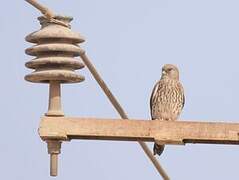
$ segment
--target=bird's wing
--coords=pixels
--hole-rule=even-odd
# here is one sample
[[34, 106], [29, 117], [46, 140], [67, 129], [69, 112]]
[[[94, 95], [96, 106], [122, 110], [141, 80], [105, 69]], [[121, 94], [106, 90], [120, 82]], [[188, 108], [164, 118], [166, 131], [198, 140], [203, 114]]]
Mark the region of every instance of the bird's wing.
[[183, 103], [182, 108], [184, 108], [185, 102], [185, 96], [183, 92]]
[[185, 104], [185, 100], [184, 89], [181, 83], [179, 81], [180, 92], [181, 90], [182, 96], [182, 109], [183, 109]]
[[152, 112], [152, 107], [155, 100], [158, 89], [160, 85], [160, 82], [157, 82], [154, 87], [151, 94], [150, 101], [150, 106], [151, 118], [154, 119]]

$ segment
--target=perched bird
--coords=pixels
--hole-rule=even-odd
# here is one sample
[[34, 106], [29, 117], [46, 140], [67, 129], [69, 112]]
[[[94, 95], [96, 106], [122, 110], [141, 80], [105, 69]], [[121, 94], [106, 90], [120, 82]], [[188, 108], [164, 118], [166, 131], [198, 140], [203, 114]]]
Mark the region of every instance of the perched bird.
[[[163, 66], [162, 71], [161, 78], [156, 84], [153, 89], [150, 100], [150, 107], [152, 120], [173, 121], [177, 120], [184, 106], [185, 100], [183, 87], [180, 82], [179, 79], [179, 71], [178, 69], [175, 65], [167, 64]], [[164, 149], [164, 145], [156, 144], [155, 142], [153, 150], [154, 155], [158, 154], [160, 156], [162, 153]]]

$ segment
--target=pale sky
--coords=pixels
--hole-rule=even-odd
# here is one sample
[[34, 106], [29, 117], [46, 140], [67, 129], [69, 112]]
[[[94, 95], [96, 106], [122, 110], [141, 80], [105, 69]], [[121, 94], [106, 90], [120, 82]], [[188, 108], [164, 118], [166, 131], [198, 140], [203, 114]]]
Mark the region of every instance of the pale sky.
[[[239, 27], [238, 23], [239, 13], [239, 1], [233, 0], [203, 0], [199, 1], [185, 0], [150, 0], [146, 1], [138, 0], [123, 0], [119, 1], [107, 0], [50, 0], [41, 0], [40, 2], [46, 5], [59, 14], [73, 16], [72, 29], [85, 37], [86, 41], [82, 46], [87, 52], [104, 79], [125, 109], [131, 118], [150, 119], [149, 110], [149, 99], [154, 83], [160, 78], [161, 68], [166, 63], [176, 64], [179, 68], [186, 95], [186, 104], [180, 119], [189, 120], [239, 122], [239, 85], [238, 81], [239, 71]], [[33, 45], [24, 41], [25, 36], [41, 27], [36, 18], [41, 14], [23, 0], [2, 2], [0, 14], [1, 22], [1, 91], [0, 95], [1, 119], [1, 128], [0, 134], [3, 139], [0, 143], [1, 150], [0, 157], [0, 179], [17, 180], [49, 180], [54, 178], [49, 176], [49, 158], [47, 151], [46, 144], [40, 140], [37, 131], [41, 116], [47, 111], [48, 91], [47, 85], [35, 84], [24, 81], [24, 76], [31, 72], [23, 65], [33, 58], [25, 55], [24, 50]], [[161, 178], [149, 160], [136, 142], [125, 142], [76, 140], [69, 142], [63, 143], [59, 161], [59, 176], [54, 179], [61, 180], [91, 180], [95, 179], [102, 180], [157, 180]], [[183, 146], [167, 146], [162, 156], [158, 158], [162, 165], [166, 169], [172, 180], [223, 180], [227, 179], [234, 180], [238, 179], [239, 146], [223, 145], [189, 145]], [[62, 91], [64, 111], [67, 116], [119, 118], [119, 117], [86, 68], [78, 73], [84, 75], [86, 79], [82, 84], [64, 85]], [[153, 143], [148, 143], [151, 149]]]

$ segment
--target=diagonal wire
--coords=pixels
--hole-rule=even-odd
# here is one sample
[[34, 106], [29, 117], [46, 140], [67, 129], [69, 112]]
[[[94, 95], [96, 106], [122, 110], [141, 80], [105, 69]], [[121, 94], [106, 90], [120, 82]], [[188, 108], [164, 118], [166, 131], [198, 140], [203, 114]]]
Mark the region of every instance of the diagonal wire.
[[37, 2], [36, 0], [24, 0], [29, 3], [33, 6], [40, 11], [41, 11], [41, 12], [46, 18], [50, 19], [54, 17], [54, 14], [51, 10]]
[[[121, 117], [123, 119], [129, 119], [127, 115], [120, 104], [119, 103], [116, 98], [112, 93], [97, 71], [93, 64], [92, 64], [90, 60], [87, 56], [84, 50], [81, 50], [80, 55], [84, 63], [87, 67], [99, 85], [104, 92], [107, 97], [108, 97], [110, 101]], [[164, 180], [169, 180], [170, 178], [157, 160], [152, 153], [148, 147], [145, 142], [139, 141], [138, 142], [144, 151], [155, 167], [159, 173], [160, 173]]]
[[35, 0], [24, 0], [29, 3], [41, 12], [46, 18], [47, 19], [49, 20], [47, 21], [54, 23], [59, 24], [66, 27], [70, 27], [69, 25], [65, 23], [54, 18], [55, 15], [54, 14], [51, 10], [39, 3]]

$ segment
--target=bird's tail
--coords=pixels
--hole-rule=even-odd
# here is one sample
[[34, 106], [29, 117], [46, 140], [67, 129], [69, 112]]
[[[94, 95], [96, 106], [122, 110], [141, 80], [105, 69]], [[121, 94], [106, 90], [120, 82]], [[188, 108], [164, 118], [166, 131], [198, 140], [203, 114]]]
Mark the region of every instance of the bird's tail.
[[155, 156], [156, 154], [160, 156], [163, 152], [165, 145], [159, 145], [155, 143], [153, 148], [153, 152]]

